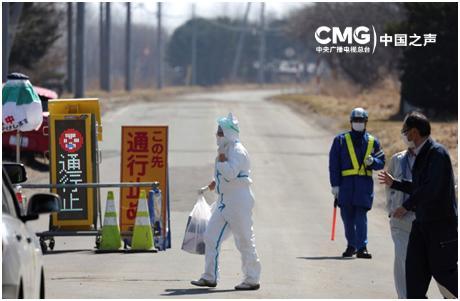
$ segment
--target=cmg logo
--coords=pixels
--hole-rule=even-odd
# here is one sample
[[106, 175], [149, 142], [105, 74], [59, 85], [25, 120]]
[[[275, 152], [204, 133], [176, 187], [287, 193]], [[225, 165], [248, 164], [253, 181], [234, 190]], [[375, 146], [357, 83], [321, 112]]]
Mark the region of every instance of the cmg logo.
[[353, 41], [361, 45], [368, 44], [371, 39], [369, 32], [369, 28], [365, 26], [360, 26], [353, 30], [353, 27], [346, 27], [343, 31], [338, 27], [332, 27], [332, 29], [327, 26], [322, 26], [317, 29], [315, 33], [315, 37], [318, 43], [325, 45], [331, 43], [336, 44], [339, 42], [351, 44], [353, 43]]
[[[351, 27], [345, 27], [343, 30], [339, 27], [319, 26], [315, 32], [315, 38], [318, 43], [324, 45], [333, 44], [331, 45], [336, 45], [340, 43], [345, 43], [349, 45], [356, 43], [360, 45], [365, 45], [370, 43], [372, 37], [370, 28], [366, 26], [360, 26], [355, 28]], [[374, 26], [372, 26], [374, 41], [374, 50], [375, 52], [376, 42], [377, 42], [376, 33]]]

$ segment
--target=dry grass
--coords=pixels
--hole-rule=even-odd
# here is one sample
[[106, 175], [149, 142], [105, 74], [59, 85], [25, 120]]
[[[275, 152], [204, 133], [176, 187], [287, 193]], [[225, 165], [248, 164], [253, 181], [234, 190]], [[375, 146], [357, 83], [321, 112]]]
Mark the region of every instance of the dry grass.
[[[275, 100], [285, 103], [299, 111], [308, 114], [309, 118], [317, 116], [316, 120], [325, 127], [335, 132], [349, 129], [348, 115], [353, 107], [364, 107], [369, 113], [368, 130], [376, 136], [380, 141], [388, 158], [405, 147], [401, 140], [400, 133], [402, 122], [394, 117], [399, 109], [399, 82], [389, 78], [381, 82], [381, 84], [369, 90], [360, 91], [348, 83], [341, 81], [323, 83], [320, 89], [311, 85], [305, 87], [305, 94], [293, 94], [276, 97]], [[439, 142], [447, 147], [450, 153], [456, 174], [458, 165], [458, 120], [451, 121], [432, 121], [432, 137]]]

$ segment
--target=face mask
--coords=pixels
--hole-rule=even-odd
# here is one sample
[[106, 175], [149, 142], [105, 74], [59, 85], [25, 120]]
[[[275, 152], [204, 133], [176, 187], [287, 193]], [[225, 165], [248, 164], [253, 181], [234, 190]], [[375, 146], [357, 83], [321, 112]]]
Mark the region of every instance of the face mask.
[[360, 132], [364, 131], [365, 127], [365, 123], [359, 122], [352, 122], [352, 129], [356, 131]]
[[415, 144], [414, 141], [409, 141], [406, 134], [401, 134], [401, 137], [404, 143], [408, 148], [412, 148], [413, 149], [415, 148]]
[[224, 146], [225, 142], [225, 138], [224, 137], [216, 136], [216, 142], [217, 146], [222, 147], [220, 146]]

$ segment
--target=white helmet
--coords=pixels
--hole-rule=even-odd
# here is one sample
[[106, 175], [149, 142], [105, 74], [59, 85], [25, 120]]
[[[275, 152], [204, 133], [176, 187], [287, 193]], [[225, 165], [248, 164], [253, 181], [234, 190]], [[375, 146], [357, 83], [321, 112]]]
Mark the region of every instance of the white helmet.
[[353, 109], [350, 115], [350, 121], [354, 120], [355, 119], [364, 119], [366, 122], [368, 119], [368, 112], [362, 108], [358, 107]]

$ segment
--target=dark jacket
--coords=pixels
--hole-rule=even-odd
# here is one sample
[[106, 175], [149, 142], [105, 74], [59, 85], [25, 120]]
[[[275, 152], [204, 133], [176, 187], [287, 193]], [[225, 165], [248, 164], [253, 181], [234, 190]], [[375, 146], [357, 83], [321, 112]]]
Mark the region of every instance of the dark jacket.
[[[339, 186], [339, 196], [338, 202], [339, 206], [348, 205], [363, 207], [367, 209], [371, 209], [374, 195], [373, 187], [374, 185], [372, 176], [342, 176], [342, 170], [352, 169], [352, 164], [345, 138], [345, 132], [335, 136], [329, 155], [329, 164], [330, 182], [332, 187]], [[358, 132], [350, 131], [352, 142], [356, 155], [359, 166], [362, 166], [368, 143], [369, 137], [369, 133], [365, 132]], [[371, 155], [374, 159], [373, 164], [365, 169], [370, 170], [379, 170], [383, 168], [385, 164], [385, 156], [378, 140], [375, 136], [374, 145]]]
[[394, 181], [391, 188], [399, 190], [410, 194], [410, 197], [403, 203], [403, 207], [407, 210], [415, 211], [417, 221], [422, 222], [457, 219], [457, 209], [455, 193], [454, 176], [451, 162], [449, 154], [445, 147], [429, 138], [417, 156], [412, 171], [412, 182], [404, 181]]

